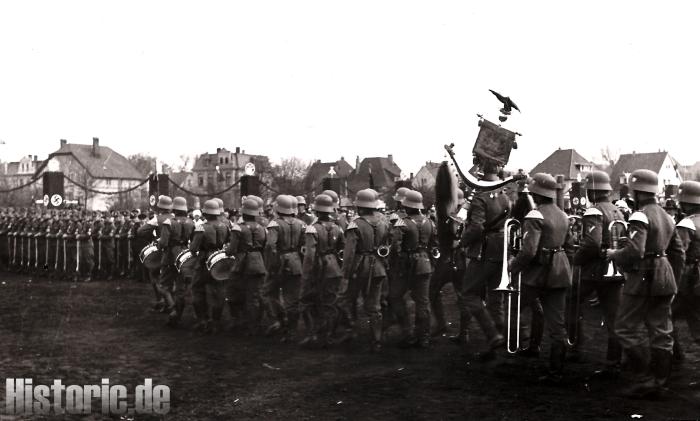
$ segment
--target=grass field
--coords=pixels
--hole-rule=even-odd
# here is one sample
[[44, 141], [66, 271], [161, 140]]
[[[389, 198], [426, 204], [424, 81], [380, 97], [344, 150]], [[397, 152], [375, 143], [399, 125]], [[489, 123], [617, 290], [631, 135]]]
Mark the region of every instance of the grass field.
[[[196, 333], [187, 328], [193, 322], [189, 308], [185, 316], [185, 328], [175, 330], [163, 327], [164, 315], [149, 312], [152, 296], [148, 285], [125, 281], [83, 283], [53, 282], [0, 272], [0, 373], [4, 378], [31, 377], [35, 384], [49, 384], [56, 378], [67, 384], [99, 384], [101, 377], [133, 388], [147, 377], [171, 387], [172, 410], [163, 419], [174, 420], [239, 420], [243, 419], [318, 420], [396, 419], [413, 420], [465, 419], [484, 420], [567, 420], [632, 419], [631, 415], [642, 415], [644, 420], [689, 419], [700, 417], [700, 402], [695, 401], [694, 381], [700, 379], [698, 349], [689, 347], [686, 365], [673, 373], [669, 390], [656, 402], [625, 400], [616, 396], [620, 381], [597, 378], [591, 374], [602, 365], [605, 339], [597, 309], [586, 309], [589, 340], [584, 350], [585, 361], [566, 365], [566, 382], [556, 387], [539, 384], [536, 378], [546, 370], [546, 353], [539, 360], [502, 358], [493, 363], [481, 363], [473, 354], [485, 345], [478, 332], [468, 349], [459, 348], [440, 337], [431, 350], [400, 350], [390, 345], [380, 355], [368, 353], [365, 336], [346, 347], [324, 350], [301, 350], [296, 345], [281, 344], [274, 338], [250, 338], [228, 331], [215, 336]], [[687, 332], [683, 323], [680, 334], [687, 344]], [[0, 397], [0, 414], [6, 413], [4, 399]], [[76, 419], [102, 419], [99, 414]], [[137, 420], [159, 418], [136, 415]], [[25, 419], [5, 416], [1, 419]]]

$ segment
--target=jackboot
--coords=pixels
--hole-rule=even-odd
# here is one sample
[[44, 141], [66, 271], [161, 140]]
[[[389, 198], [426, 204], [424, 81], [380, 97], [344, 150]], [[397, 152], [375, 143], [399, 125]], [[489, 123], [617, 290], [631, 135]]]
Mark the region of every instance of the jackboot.
[[671, 352], [663, 349], [652, 348], [651, 353], [651, 362], [650, 367], [655, 379], [657, 386], [662, 387], [666, 385], [671, 374], [672, 362], [673, 356]]
[[685, 356], [684, 351], [678, 339], [678, 335], [674, 329], [673, 335], [672, 333], [674, 343], [673, 344], [673, 348], [672, 352], [673, 356], [673, 364], [681, 364], [685, 360]]
[[629, 384], [620, 391], [621, 395], [627, 397], [641, 399], [652, 397], [658, 393], [658, 391], [654, 377], [649, 374], [649, 365], [650, 361], [649, 348], [638, 346], [624, 350], [627, 355], [628, 365], [634, 375]]
[[460, 315], [460, 322], [459, 333], [456, 335], [450, 336], [449, 339], [451, 342], [457, 345], [466, 345], [469, 341], [469, 331], [468, 327], [471, 320], [470, 315]]

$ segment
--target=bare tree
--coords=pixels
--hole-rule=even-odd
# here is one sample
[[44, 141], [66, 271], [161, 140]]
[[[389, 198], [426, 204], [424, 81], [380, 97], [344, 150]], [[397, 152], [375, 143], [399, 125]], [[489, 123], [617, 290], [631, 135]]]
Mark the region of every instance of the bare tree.
[[272, 174], [273, 188], [285, 194], [296, 195], [300, 195], [308, 193], [304, 191], [304, 180], [311, 166], [311, 162], [305, 162], [299, 158], [295, 157], [282, 159], [280, 163], [272, 166]]
[[128, 159], [144, 177], [155, 170], [156, 157], [155, 157], [138, 153], [140, 154], [136, 154], [128, 156]]
[[178, 171], [188, 171], [190, 170], [193, 163], [196, 162], [196, 157], [189, 155], [187, 155], [183, 154], [179, 156], [179, 162], [176, 168], [177, 168]]
[[600, 154], [601, 152], [601, 157], [605, 162], [611, 166], [613, 166], [618, 159], [619, 159], [620, 153], [619, 149], [612, 149], [609, 144], [604, 147], [600, 149]]

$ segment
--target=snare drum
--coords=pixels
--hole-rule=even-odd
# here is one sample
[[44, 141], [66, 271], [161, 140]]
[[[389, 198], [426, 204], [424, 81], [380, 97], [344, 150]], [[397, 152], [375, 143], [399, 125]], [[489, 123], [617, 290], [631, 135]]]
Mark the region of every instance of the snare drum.
[[223, 281], [228, 279], [233, 269], [235, 258], [231, 256], [227, 256], [225, 250], [220, 250], [212, 253], [206, 260], [206, 267], [213, 279], [219, 281]]
[[155, 244], [149, 244], [142, 249], [139, 255], [140, 260], [147, 269], [155, 270], [161, 268], [162, 253]]
[[178, 254], [175, 261], [175, 266], [179, 273], [181, 273], [185, 276], [193, 276], [196, 263], [195, 255], [190, 250], [186, 249]]

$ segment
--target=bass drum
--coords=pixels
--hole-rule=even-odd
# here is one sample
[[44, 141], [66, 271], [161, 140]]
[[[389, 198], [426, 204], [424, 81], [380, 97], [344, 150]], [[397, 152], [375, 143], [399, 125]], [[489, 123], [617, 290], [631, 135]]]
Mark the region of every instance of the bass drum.
[[145, 268], [153, 270], [161, 268], [162, 252], [155, 244], [149, 244], [142, 249], [139, 255], [140, 260]]
[[234, 266], [235, 258], [231, 256], [227, 256], [225, 250], [220, 250], [212, 253], [206, 260], [206, 267], [213, 279], [219, 281], [223, 281], [229, 279]]
[[186, 249], [178, 254], [175, 261], [175, 266], [179, 273], [186, 277], [190, 277], [194, 275], [194, 269], [196, 265], [196, 256], [190, 250]]

